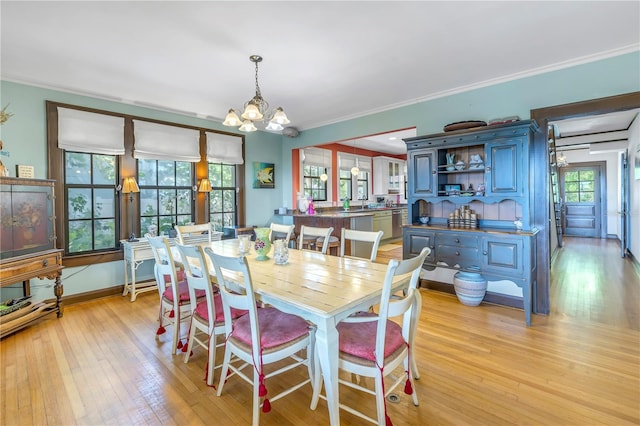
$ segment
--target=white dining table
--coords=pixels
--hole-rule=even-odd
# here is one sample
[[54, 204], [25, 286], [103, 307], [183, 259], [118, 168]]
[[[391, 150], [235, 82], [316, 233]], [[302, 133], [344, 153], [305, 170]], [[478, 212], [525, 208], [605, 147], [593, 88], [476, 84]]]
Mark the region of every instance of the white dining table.
[[[288, 264], [276, 265], [272, 258], [262, 261], [255, 260], [257, 256], [252, 250], [247, 257], [254, 289], [260, 300], [285, 312], [295, 314], [316, 325], [316, 345], [324, 381], [326, 397], [331, 425], [339, 425], [338, 348], [338, 334], [336, 326], [341, 320], [358, 311], [366, 311], [371, 306], [379, 303], [387, 265], [370, 262], [364, 259], [324, 255], [318, 252], [290, 249]], [[209, 245], [215, 253], [231, 256], [239, 256], [238, 240], [213, 241]], [[408, 277], [403, 277], [394, 282], [393, 290], [396, 291], [408, 285]]]

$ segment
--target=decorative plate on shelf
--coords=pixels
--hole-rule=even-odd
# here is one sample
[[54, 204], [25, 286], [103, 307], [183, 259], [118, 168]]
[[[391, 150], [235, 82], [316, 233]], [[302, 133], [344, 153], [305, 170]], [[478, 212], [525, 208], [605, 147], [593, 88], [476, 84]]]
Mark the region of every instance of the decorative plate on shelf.
[[471, 129], [471, 128], [487, 126], [487, 124], [485, 121], [473, 120], [468, 121], [464, 121], [451, 123], [444, 126], [444, 132], [457, 131], [455, 130]]

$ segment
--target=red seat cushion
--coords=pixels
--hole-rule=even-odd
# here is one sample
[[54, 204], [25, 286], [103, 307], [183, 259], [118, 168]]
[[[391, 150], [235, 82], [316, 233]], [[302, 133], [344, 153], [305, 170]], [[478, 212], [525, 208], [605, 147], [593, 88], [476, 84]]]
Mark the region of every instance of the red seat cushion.
[[[220, 293], [214, 294], [215, 316], [215, 322], [224, 322], [224, 314], [222, 306], [222, 298]], [[195, 312], [196, 314], [207, 321], [209, 321], [208, 315], [207, 304], [206, 299], [197, 304]], [[246, 314], [249, 311], [231, 308], [231, 313], [232, 319], [238, 318]]]
[[[190, 299], [187, 280], [178, 282], [179, 303], [188, 302]], [[163, 292], [163, 297], [169, 300], [169, 301], [173, 301], [173, 293], [170, 287]], [[197, 298], [202, 298], [206, 295], [204, 290], [196, 290], [195, 294]]]
[[[186, 280], [186, 275], [184, 271], [185, 270], [177, 270], [177, 278], [178, 282], [180, 282]], [[170, 275], [166, 274], [164, 276], [165, 283], [169, 284], [170, 282], [171, 284], [171, 279]]]
[[[372, 321], [368, 322], [342, 322], [337, 325], [337, 329], [339, 334], [339, 350], [347, 354], [372, 361], [375, 361], [375, 351], [377, 327], [377, 321]], [[401, 347], [405, 342], [402, 336], [402, 329], [399, 325], [392, 321], [388, 320], [387, 323], [385, 341], [385, 358]], [[366, 316], [377, 317], [377, 314], [367, 313], [362, 313], [357, 316]]]
[[[297, 339], [309, 333], [309, 326], [305, 320], [295, 315], [285, 313], [273, 307], [266, 307], [257, 309], [259, 327], [260, 331], [262, 348], [266, 349], [281, 345]], [[251, 336], [250, 315], [244, 315], [237, 320], [234, 324], [232, 336], [251, 347]]]

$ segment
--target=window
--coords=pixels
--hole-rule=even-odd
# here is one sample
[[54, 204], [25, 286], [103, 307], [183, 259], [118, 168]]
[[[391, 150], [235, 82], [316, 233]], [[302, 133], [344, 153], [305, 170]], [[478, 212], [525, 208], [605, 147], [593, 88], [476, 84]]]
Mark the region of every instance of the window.
[[237, 225], [237, 207], [236, 174], [236, 166], [234, 165], [219, 163], [208, 163], [208, 175], [211, 182], [212, 190], [209, 196], [209, 219], [216, 230], [220, 230], [224, 227]]
[[82, 254], [116, 247], [118, 240], [117, 219], [116, 215], [118, 198], [115, 190], [117, 179], [118, 160], [116, 156], [73, 152], [65, 151], [64, 156], [65, 169], [64, 178], [64, 189], [66, 204], [66, 214], [67, 220], [63, 229], [66, 243], [65, 252], [71, 254]]
[[593, 169], [583, 170], [567, 172], [564, 175], [564, 185], [565, 201], [572, 203], [587, 202], [591, 203], [595, 201], [595, 174]]
[[304, 175], [303, 184], [304, 195], [307, 197], [311, 196], [313, 201], [327, 201], [327, 184], [320, 179], [320, 175], [327, 173], [327, 169], [324, 167], [313, 165], [306, 165], [305, 163], [303, 171]]
[[368, 200], [369, 188], [369, 172], [365, 171], [360, 171], [357, 176], [357, 200]]
[[347, 198], [352, 201], [352, 175], [350, 170], [339, 170], [339, 190], [338, 188], [339, 196], [339, 200], [343, 200]]
[[[157, 225], [159, 231], [165, 231], [173, 223], [180, 224], [190, 222], [203, 223], [209, 221], [205, 200], [210, 199], [194, 192], [195, 176], [207, 175], [208, 162], [199, 155], [210, 148], [217, 153], [230, 151], [229, 159], [223, 161], [219, 187], [211, 195], [211, 214], [224, 225], [244, 223], [244, 198], [236, 195], [236, 186], [242, 195], [244, 168], [243, 162], [244, 139], [241, 135], [223, 134], [208, 129], [151, 120], [145, 118], [46, 101], [47, 129], [48, 178], [55, 180], [55, 224], [57, 231], [56, 247], [64, 249], [64, 265], [70, 267], [121, 260], [123, 256], [119, 241], [127, 238], [132, 230], [138, 237], [147, 232], [150, 225]], [[134, 203], [129, 202], [130, 194], [123, 194], [119, 189], [124, 177], [135, 177], [141, 192], [132, 194]], [[195, 155], [177, 158], [187, 143]], [[220, 144], [215, 149], [205, 145], [208, 140], [215, 138]], [[176, 140], [180, 140], [180, 149], [176, 149]], [[131, 206], [135, 209], [131, 218]], [[221, 208], [217, 209], [219, 199]]]
[[140, 224], [141, 234], [146, 233], [150, 225], [156, 225], [159, 234], [166, 234], [174, 224], [183, 225], [193, 221], [194, 195], [192, 187], [193, 165], [189, 162], [177, 162], [171, 161], [138, 159], [138, 179], [140, 190]]

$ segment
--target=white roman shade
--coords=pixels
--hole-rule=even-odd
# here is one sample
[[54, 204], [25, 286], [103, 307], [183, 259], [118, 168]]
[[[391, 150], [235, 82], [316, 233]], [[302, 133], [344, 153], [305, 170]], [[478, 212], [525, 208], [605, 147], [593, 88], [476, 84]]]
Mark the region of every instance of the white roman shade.
[[332, 151], [324, 149], [316, 148], [305, 148], [303, 151], [303, 164], [308, 165], [313, 165], [326, 168], [332, 168]]
[[339, 170], [349, 170], [356, 165], [355, 159], [358, 158], [358, 168], [362, 171], [371, 172], [372, 168], [371, 163], [371, 158], [363, 156], [357, 156], [350, 154], [346, 154], [340, 153], [338, 158], [339, 162]]
[[208, 163], [209, 162], [231, 164], [243, 164], [242, 144], [243, 140], [241, 136], [226, 135], [212, 132], [206, 132], [207, 149], [206, 150]]
[[109, 155], [121, 155], [125, 154], [124, 141], [124, 118], [103, 114], [94, 113], [80, 110], [58, 107], [58, 147], [65, 150], [79, 152]]
[[133, 120], [134, 134], [134, 157], [142, 159], [195, 162], [200, 162], [199, 141], [200, 131], [180, 127], [160, 124], [137, 120]]

